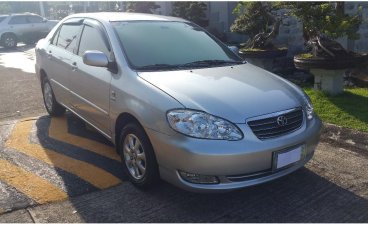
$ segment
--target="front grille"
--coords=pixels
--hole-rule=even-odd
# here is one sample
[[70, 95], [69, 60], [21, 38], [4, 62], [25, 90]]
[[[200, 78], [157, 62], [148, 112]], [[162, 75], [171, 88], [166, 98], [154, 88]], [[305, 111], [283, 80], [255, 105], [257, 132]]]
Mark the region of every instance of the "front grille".
[[[300, 128], [302, 124], [303, 120], [303, 113], [301, 108], [298, 108], [292, 111], [283, 114], [275, 115], [277, 116], [272, 116], [262, 119], [250, 121], [248, 123], [254, 134], [261, 140], [281, 136], [294, 131]], [[284, 116], [287, 121], [284, 125], [279, 125], [277, 120], [280, 116]]]

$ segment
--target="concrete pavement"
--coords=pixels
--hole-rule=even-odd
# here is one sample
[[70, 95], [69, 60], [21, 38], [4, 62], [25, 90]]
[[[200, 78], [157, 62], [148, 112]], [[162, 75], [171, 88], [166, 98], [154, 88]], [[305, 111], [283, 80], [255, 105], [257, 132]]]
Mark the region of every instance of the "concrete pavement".
[[42, 95], [40, 85], [38, 80], [34, 73], [34, 47], [30, 46], [20, 46], [16, 49], [12, 50], [6, 50], [0, 47], [0, 121], [5, 121], [44, 114], [46, 113], [43, 104]]

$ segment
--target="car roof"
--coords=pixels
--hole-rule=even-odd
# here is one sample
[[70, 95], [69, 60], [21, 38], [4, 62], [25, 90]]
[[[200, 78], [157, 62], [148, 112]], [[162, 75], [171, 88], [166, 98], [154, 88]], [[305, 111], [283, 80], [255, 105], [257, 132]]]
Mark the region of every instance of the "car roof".
[[74, 14], [68, 17], [69, 18], [81, 17], [98, 19], [99, 20], [108, 22], [117, 21], [177, 21], [186, 22], [188, 21], [181, 18], [165, 16], [158, 15], [152, 14], [137, 13], [125, 12], [98, 12], [96, 13], [84, 13]]
[[23, 13], [13, 13], [8, 15], [12, 16], [27, 15], [35, 15], [40, 16], [38, 14], [27, 12]]

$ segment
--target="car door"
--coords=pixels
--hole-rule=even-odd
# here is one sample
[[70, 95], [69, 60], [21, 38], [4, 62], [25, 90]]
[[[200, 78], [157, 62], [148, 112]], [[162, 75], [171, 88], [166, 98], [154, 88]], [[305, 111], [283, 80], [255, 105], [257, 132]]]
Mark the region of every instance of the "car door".
[[8, 31], [15, 34], [18, 38], [22, 38], [30, 33], [31, 31], [30, 23], [29, 22], [26, 15], [15, 15], [11, 17], [8, 23]]
[[46, 25], [46, 21], [41, 17], [37, 15], [29, 15], [27, 18], [30, 24], [30, 28], [31, 30], [30, 35], [33, 40], [38, 40], [41, 38], [45, 37], [49, 31], [48, 27]]
[[83, 54], [89, 50], [97, 50], [103, 52], [111, 60], [113, 54], [112, 53], [108, 39], [103, 26], [96, 21], [87, 18], [84, 22], [83, 30], [81, 35], [78, 53], [73, 59], [74, 69], [71, 75], [71, 103], [74, 109], [76, 109], [77, 113], [89, 121], [107, 135], [110, 135], [109, 111], [110, 103], [110, 83], [112, 78], [111, 73], [106, 67], [95, 67], [84, 64], [83, 59]]
[[72, 61], [72, 57], [76, 54], [77, 50], [77, 45], [82, 27], [82, 19], [73, 19], [65, 22], [61, 26], [50, 41], [50, 43], [46, 49], [47, 59], [44, 64], [45, 70], [48, 76], [52, 86], [56, 99], [61, 103], [70, 108], [70, 78], [73, 68]]

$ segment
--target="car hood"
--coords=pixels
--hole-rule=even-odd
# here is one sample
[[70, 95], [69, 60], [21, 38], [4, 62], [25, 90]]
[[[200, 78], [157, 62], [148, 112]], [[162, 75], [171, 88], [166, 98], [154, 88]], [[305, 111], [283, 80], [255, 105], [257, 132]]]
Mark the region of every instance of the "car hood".
[[143, 79], [165, 92], [177, 100], [187, 108], [201, 110], [226, 119], [234, 123], [245, 123], [245, 119], [257, 116], [284, 110], [300, 106], [302, 100], [300, 92], [296, 87], [289, 82], [267, 71], [247, 63], [240, 65], [222, 67], [199, 69], [175, 71], [145, 72], [139, 72], [138, 75]]

